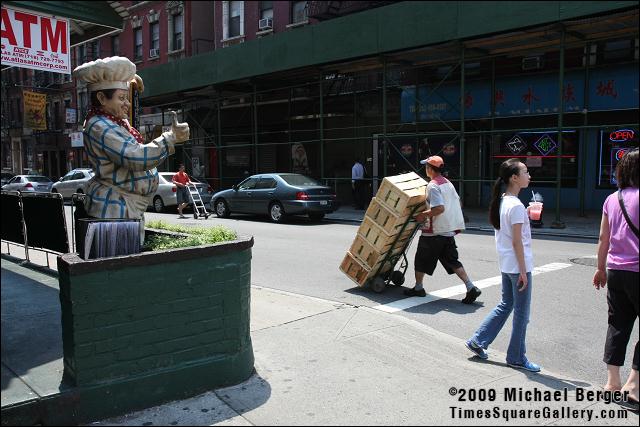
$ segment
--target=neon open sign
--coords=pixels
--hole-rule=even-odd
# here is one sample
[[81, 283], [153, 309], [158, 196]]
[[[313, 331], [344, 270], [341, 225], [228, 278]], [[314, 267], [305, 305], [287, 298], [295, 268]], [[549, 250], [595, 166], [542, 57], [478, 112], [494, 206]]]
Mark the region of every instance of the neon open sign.
[[617, 130], [610, 133], [609, 139], [614, 142], [623, 142], [634, 139], [635, 134], [633, 130], [625, 129], [621, 129], [623, 130]]

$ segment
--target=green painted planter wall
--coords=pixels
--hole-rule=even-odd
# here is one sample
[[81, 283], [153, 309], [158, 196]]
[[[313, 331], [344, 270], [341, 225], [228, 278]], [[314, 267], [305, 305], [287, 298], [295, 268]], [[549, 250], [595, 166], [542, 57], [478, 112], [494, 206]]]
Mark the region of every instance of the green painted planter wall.
[[138, 402], [140, 407], [166, 400], [193, 395], [210, 389], [243, 381], [253, 373], [254, 359], [250, 335], [250, 286], [252, 238], [242, 238], [235, 241], [213, 245], [143, 253], [135, 255], [86, 261], [71, 253], [58, 257], [63, 338], [65, 381], [70, 385], [92, 391], [91, 395], [100, 395], [108, 389], [119, 392], [113, 394], [114, 405], [128, 410]]

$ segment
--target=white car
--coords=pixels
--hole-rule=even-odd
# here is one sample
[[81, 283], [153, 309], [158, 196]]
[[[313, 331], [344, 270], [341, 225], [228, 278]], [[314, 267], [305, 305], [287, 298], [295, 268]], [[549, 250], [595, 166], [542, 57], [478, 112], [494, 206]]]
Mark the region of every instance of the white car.
[[[151, 207], [158, 213], [162, 212], [168, 207], [172, 207], [177, 205], [177, 198], [176, 194], [177, 190], [176, 186], [172, 183], [172, 179], [176, 172], [159, 172], [159, 186], [153, 198]], [[194, 183], [199, 194], [206, 208], [208, 208], [213, 194], [212, 188], [209, 184], [200, 182], [196, 178], [189, 176], [190, 180]], [[192, 193], [192, 189], [190, 189], [190, 193]]]
[[54, 183], [51, 190], [52, 193], [59, 193], [66, 199], [70, 199], [74, 193], [80, 193], [84, 194], [86, 191], [86, 186], [88, 182], [94, 175], [93, 170], [89, 168], [73, 169], [64, 176], [60, 178], [58, 182]]
[[2, 186], [2, 190], [10, 191], [31, 192], [50, 192], [53, 182], [48, 177], [37, 175], [16, 175], [6, 184]]

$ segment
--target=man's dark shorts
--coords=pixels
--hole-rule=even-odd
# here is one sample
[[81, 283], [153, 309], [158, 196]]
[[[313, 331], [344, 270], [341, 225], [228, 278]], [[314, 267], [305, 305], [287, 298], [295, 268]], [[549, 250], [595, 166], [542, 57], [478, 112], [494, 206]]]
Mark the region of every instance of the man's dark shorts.
[[179, 205], [183, 203], [190, 203], [189, 191], [188, 188], [184, 187], [178, 187], [177, 190], [177, 204]]
[[448, 274], [453, 274], [455, 270], [463, 266], [458, 260], [458, 252], [454, 237], [436, 236], [421, 236], [419, 242], [414, 262], [414, 267], [416, 271], [432, 275], [439, 261], [446, 270]]

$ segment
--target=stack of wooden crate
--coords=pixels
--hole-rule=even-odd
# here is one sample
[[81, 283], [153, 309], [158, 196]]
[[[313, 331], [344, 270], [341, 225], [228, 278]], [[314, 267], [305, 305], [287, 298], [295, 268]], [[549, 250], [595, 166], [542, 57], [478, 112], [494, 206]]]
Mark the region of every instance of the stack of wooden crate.
[[384, 260], [401, 254], [418, 225], [415, 221], [411, 221], [412, 213], [417, 205], [424, 205], [427, 182], [415, 173], [408, 173], [384, 178], [376, 196], [372, 199], [355, 239], [339, 267], [348, 277], [360, 286], [365, 286], [376, 274], [381, 275], [395, 267], [391, 263]]

